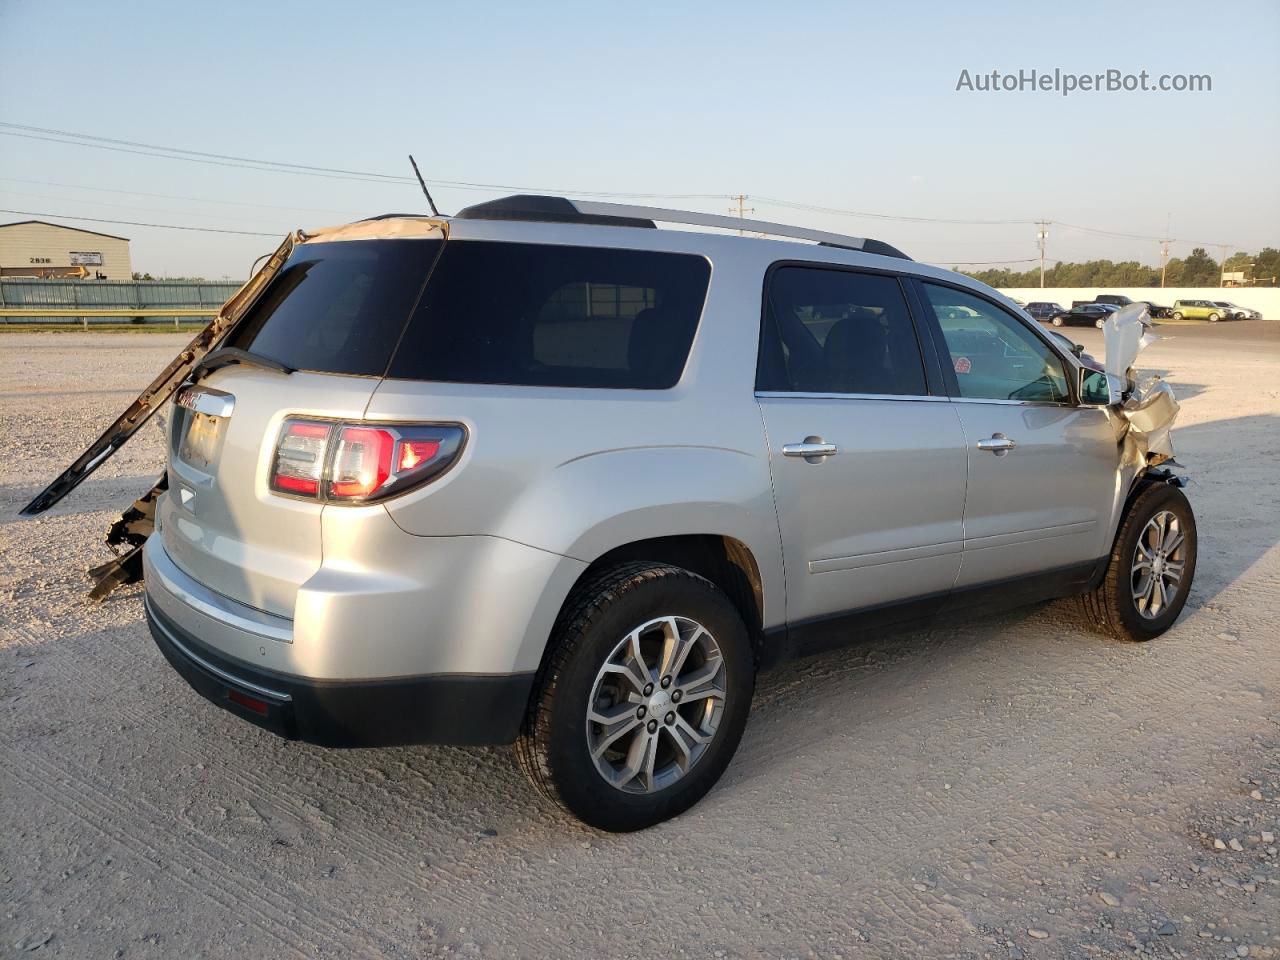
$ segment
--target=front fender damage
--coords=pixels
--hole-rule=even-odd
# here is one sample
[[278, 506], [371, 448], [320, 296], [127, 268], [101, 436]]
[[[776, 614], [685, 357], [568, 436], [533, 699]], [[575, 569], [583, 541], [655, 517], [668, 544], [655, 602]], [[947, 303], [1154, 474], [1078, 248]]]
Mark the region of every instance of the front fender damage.
[[1180, 407], [1171, 385], [1155, 375], [1138, 378], [1133, 366], [1139, 353], [1160, 338], [1149, 332], [1151, 324], [1146, 305], [1140, 303], [1128, 306], [1112, 314], [1104, 323], [1105, 361], [1104, 367], [1110, 394], [1109, 414], [1121, 446], [1123, 470], [1132, 473], [1135, 482], [1148, 470], [1166, 462], [1175, 465], [1171, 431]]

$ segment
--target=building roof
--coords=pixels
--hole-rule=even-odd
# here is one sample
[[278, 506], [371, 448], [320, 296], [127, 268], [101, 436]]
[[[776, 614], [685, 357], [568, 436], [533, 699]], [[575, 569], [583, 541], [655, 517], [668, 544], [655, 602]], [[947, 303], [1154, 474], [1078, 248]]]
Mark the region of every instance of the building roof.
[[22, 221], [0, 224], [0, 228], [19, 226], [23, 225], [36, 224], [69, 230], [74, 232], [129, 242], [129, 238], [122, 237], [103, 233], [40, 220], [27, 220]]

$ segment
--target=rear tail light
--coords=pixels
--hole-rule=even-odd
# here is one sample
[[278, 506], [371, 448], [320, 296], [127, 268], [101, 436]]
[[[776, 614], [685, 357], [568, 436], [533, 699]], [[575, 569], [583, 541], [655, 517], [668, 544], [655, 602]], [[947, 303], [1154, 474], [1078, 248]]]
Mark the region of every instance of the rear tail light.
[[466, 437], [465, 428], [455, 424], [342, 423], [289, 418], [283, 424], [274, 454], [270, 480], [270, 489], [286, 495], [335, 503], [365, 503], [400, 494], [438, 477], [457, 461]]
[[280, 492], [303, 496], [319, 497], [329, 437], [332, 429], [331, 424], [295, 420], [285, 421], [277, 447], [271, 481], [272, 488]]

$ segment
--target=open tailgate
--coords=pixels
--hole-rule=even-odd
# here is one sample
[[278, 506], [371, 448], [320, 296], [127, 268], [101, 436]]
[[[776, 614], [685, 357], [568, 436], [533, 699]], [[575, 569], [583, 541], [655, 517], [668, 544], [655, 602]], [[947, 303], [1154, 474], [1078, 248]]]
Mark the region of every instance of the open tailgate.
[[[22, 516], [35, 516], [49, 509], [73, 490], [127, 442], [165, 403], [193, 373], [201, 362], [231, 331], [287, 260], [295, 245], [305, 238], [300, 231], [287, 236], [261, 268], [219, 310], [216, 316], [165, 368], [106, 430], [62, 473], [20, 511]], [[155, 499], [167, 486], [167, 477], [162, 475], [153, 488], [136, 501], [108, 530], [106, 541], [111, 546], [125, 545], [129, 550], [89, 572], [96, 582], [91, 595], [98, 600], [120, 584], [141, 578], [141, 548], [153, 526]]]

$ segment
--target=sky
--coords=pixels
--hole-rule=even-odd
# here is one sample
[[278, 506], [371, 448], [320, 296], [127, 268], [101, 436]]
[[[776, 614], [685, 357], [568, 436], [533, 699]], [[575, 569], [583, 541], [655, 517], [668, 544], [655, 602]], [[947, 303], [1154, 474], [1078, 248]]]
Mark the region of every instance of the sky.
[[[942, 265], [999, 263], [1025, 270], [1037, 256], [1035, 219], [1049, 219], [1048, 259], [1133, 259], [1156, 264], [1161, 236], [1173, 237], [1172, 256], [1220, 242], [1248, 252], [1280, 244], [1280, 2], [1240, 0], [1226, 7], [1170, 0], [1122, 4], [1112, 2], [696, 3], [295, 2], [190, 4], [136, 0], [0, 0], [0, 123], [207, 153], [404, 178], [412, 151], [429, 180], [509, 186], [468, 188], [437, 183], [432, 192], [443, 213], [511, 192], [659, 194], [663, 197], [603, 198], [727, 214], [731, 195], [745, 194], [755, 217], [886, 240], [917, 259]], [[71, 137], [0, 126], [0, 210], [0, 223], [37, 217], [131, 238], [134, 269], [160, 275], [244, 278], [252, 261], [291, 228], [320, 226], [387, 212], [423, 212], [425, 203], [414, 182], [256, 169], [93, 147]], [[956, 89], [962, 74], [1068, 71], [1211, 75], [1210, 92], [982, 92]], [[263, 235], [185, 231], [76, 218], [204, 227]]]

